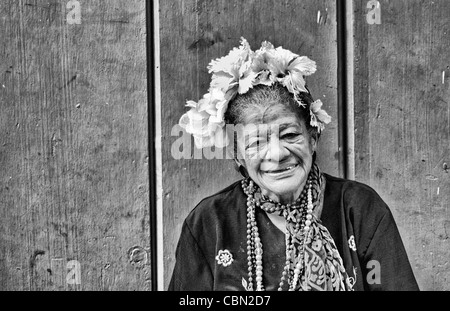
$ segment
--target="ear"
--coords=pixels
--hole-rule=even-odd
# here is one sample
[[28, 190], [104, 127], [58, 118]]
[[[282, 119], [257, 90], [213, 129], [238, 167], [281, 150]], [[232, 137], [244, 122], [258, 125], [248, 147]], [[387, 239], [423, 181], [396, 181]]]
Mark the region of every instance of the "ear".
[[316, 135], [312, 135], [310, 139], [310, 145], [312, 153], [313, 154], [314, 154], [317, 148], [317, 141], [318, 141], [316, 137], [314, 136]]
[[244, 178], [248, 178], [249, 176], [249, 175], [244, 165], [244, 164], [241, 163], [239, 159], [235, 158], [234, 157], [235, 164], [235, 168]]
[[237, 171], [240, 171], [241, 168], [245, 168], [245, 166], [243, 160], [237, 159], [239, 158], [234, 158], [235, 163], [235, 167]]

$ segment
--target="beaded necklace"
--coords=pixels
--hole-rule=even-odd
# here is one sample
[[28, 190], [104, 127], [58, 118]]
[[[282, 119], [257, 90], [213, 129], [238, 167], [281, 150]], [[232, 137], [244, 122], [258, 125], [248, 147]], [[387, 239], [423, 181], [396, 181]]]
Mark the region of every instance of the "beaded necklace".
[[[252, 180], [246, 179], [242, 181], [242, 187], [244, 192], [247, 196], [247, 243], [248, 277], [248, 290], [252, 291], [255, 290], [253, 281], [256, 280], [256, 291], [264, 291], [263, 280], [263, 270], [262, 261], [263, 249], [255, 216], [256, 206], [268, 213], [281, 212], [287, 221], [293, 223], [293, 235], [298, 239], [302, 239], [301, 248], [296, 259], [294, 242], [290, 231], [286, 230], [285, 238], [286, 248], [286, 260], [279, 285], [278, 291], [283, 291], [283, 286], [287, 279], [289, 286], [289, 291], [294, 291], [297, 287], [303, 271], [303, 266], [304, 246], [311, 228], [311, 224], [314, 219], [313, 211], [314, 207], [312, 191], [313, 183], [317, 182], [314, 175], [310, 174], [306, 184], [300, 196], [295, 203], [283, 205], [263, 196], [259, 189]], [[297, 262], [292, 272], [291, 270], [291, 259]]]

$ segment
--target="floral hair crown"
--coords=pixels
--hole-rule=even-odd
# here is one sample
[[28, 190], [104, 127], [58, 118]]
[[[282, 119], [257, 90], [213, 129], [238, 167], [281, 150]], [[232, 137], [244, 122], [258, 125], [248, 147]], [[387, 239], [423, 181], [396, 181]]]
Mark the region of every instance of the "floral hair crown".
[[[211, 61], [208, 67], [209, 71], [212, 75], [209, 91], [198, 102], [188, 101], [186, 106], [192, 108], [182, 116], [179, 123], [181, 127], [194, 136], [196, 147], [201, 148], [215, 146], [221, 148], [227, 146], [229, 142], [225, 128], [224, 115], [230, 101], [238, 94], [244, 94], [257, 85], [271, 86], [275, 83], [279, 83], [288, 89], [300, 106], [307, 108], [307, 104], [300, 99], [300, 92], [310, 93], [306, 87], [304, 77], [316, 72], [316, 63], [305, 56], [300, 56], [280, 47], [276, 48], [266, 40], [258, 51], [253, 52], [246, 39], [242, 38], [240, 48], [234, 48], [227, 56]], [[318, 100], [309, 105], [311, 119], [310, 126], [317, 127], [319, 134], [324, 128], [331, 120], [331, 118], [322, 108], [322, 102]]]

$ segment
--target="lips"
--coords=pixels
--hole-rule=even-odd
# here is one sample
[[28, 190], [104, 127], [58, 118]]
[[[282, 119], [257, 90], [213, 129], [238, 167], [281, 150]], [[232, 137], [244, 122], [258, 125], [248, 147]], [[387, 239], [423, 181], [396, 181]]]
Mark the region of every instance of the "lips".
[[281, 168], [278, 168], [274, 170], [266, 170], [262, 172], [272, 174], [277, 174], [287, 172], [293, 170], [299, 166], [299, 164], [289, 164], [291, 165], [287, 165]]

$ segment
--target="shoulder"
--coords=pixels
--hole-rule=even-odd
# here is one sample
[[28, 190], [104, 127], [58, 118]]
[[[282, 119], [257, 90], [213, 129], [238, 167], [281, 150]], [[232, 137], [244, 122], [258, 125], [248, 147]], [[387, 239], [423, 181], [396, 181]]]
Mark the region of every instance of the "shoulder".
[[394, 218], [389, 207], [375, 190], [370, 186], [360, 182], [338, 178], [326, 174], [326, 188], [324, 202], [324, 211], [327, 217], [328, 225], [333, 226], [333, 222], [342, 223], [349, 235], [354, 235], [359, 254], [364, 256], [375, 235], [378, 230], [393, 232], [397, 230]]
[[378, 193], [370, 186], [361, 182], [341, 178], [333, 176], [326, 174], [323, 175], [326, 177], [327, 184], [332, 188], [337, 190], [338, 189], [343, 192], [346, 196], [358, 195], [364, 197], [371, 198], [375, 198], [379, 197]]
[[241, 187], [241, 181], [237, 181], [229, 186], [214, 194], [201, 200], [189, 214], [186, 219], [185, 222], [193, 231], [199, 231], [195, 229], [203, 228], [203, 229], [215, 227], [220, 223], [225, 221], [231, 215], [237, 215], [239, 210], [245, 205], [246, 199], [245, 195]]
[[377, 215], [377, 218], [381, 217], [390, 212], [389, 208], [381, 197], [373, 188], [366, 184], [356, 181], [336, 177], [326, 174], [324, 174], [326, 178], [326, 196], [330, 197], [334, 200], [338, 200], [348, 212], [359, 214], [363, 216], [373, 216]]

